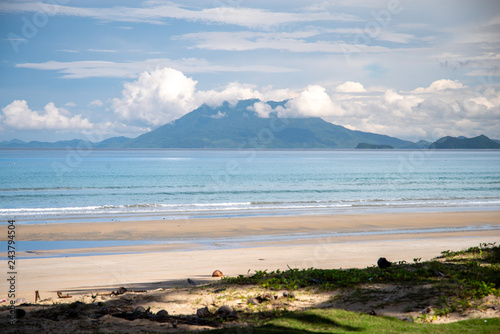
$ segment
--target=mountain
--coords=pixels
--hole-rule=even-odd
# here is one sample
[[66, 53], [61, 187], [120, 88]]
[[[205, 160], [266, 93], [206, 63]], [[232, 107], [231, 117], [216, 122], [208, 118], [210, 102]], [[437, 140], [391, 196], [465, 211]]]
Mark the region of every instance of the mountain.
[[419, 140], [416, 144], [419, 148], [423, 149], [425, 149], [423, 148], [428, 149], [432, 143], [428, 141], [424, 140]]
[[448, 136], [441, 138], [435, 142], [431, 144], [429, 148], [434, 149], [500, 149], [500, 144], [490, 139], [486, 135], [481, 135], [473, 138], [457, 137], [452, 137]]
[[131, 138], [125, 137], [113, 137], [96, 143], [88, 141], [82, 140], [77, 139], [53, 142], [46, 142], [34, 141], [26, 142], [16, 139], [8, 141], [4, 141], [0, 142], [0, 148], [76, 148], [83, 148], [85, 149], [93, 147], [94, 148], [119, 148], [123, 146], [127, 142], [131, 140]]
[[[377, 145], [390, 145], [396, 148], [418, 148], [414, 143], [389, 136], [350, 130], [344, 127], [327, 122], [318, 117], [298, 118], [277, 118], [275, 114], [268, 118], [261, 118], [255, 111], [248, 109], [260, 100], [243, 100], [233, 106], [226, 102], [218, 107], [204, 105], [176, 120], [124, 143], [123, 147], [132, 148], [355, 148], [360, 142]], [[274, 108], [279, 105], [283, 106], [286, 101], [268, 103]]]
[[[176, 120], [135, 138], [115, 137], [96, 143], [80, 140], [59, 141], [54, 143], [32, 141], [28, 143], [18, 140], [0, 142], [0, 147], [19, 148], [76, 148], [80, 147], [113, 148], [232, 148], [313, 149], [331, 149], [356, 148], [360, 143], [363, 148], [371, 147], [380, 148], [389, 146], [398, 149], [439, 148], [500, 148], [500, 144], [496, 143], [485, 136], [467, 139], [444, 137], [434, 143], [421, 141], [414, 143], [389, 136], [359, 131], [350, 130], [342, 126], [329, 123], [318, 117], [290, 118], [278, 118], [276, 114], [271, 113], [269, 118], [260, 117], [251, 107], [260, 100], [253, 99], [239, 101], [235, 105], [225, 102], [220, 106], [215, 107], [204, 105]], [[284, 106], [286, 101], [280, 102], [267, 102], [271, 107]]]
[[34, 141], [26, 142], [16, 139], [9, 141], [4, 141], [0, 142], [0, 148], [64, 148], [93, 147], [94, 143], [87, 141], [77, 139], [61, 141], [53, 142], [46, 142]]

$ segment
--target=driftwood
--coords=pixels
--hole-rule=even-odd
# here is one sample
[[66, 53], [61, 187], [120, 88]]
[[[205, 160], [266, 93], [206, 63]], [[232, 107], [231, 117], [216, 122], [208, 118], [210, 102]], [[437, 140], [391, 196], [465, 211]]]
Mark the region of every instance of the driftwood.
[[72, 298], [72, 296], [68, 294], [64, 295], [59, 291], [57, 291], [57, 294], [58, 298]]

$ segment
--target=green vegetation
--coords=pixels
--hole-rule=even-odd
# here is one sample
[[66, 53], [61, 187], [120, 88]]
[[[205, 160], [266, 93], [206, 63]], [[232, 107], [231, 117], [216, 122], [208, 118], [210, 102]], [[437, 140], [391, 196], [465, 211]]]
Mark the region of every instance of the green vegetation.
[[[379, 296], [392, 296], [382, 286], [395, 286], [408, 292], [397, 298], [413, 301], [419, 307], [425, 307], [430, 301], [433, 305], [428, 312], [419, 312], [420, 316], [408, 318], [408, 322], [389, 317], [377, 316], [343, 310], [338, 307], [291, 312], [285, 310], [263, 311], [256, 317], [248, 317], [244, 320], [254, 326], [248, 328], [228, 329], [213, 331], [217, 333], [314, 333], [370, 332], [385, 333], [397, 333], [401, 332], [416, 333], [500, 333], [500, 319], [474, 319], [446, 324], [428, 324], [439, 317], [474, 310], [483, 311], [489, 307], [483, 300], [486, 296], [500, 297], [500, 247], [493, 244], [484, 244], [461, 251], [444, 251], [441, 256], [431, 261], [421, 262], [419, 258], [414, 258], [413, 263], [399, 262], [384, 270], [374, 266], [363, 269], [292, 269], [285, 271], [258, 271], [250, 276], [227, 277], [222, 280], [222, 284], [257, 285], [270, 290], [290, 290], [308, 289], [320, 292], [336, 290], [340, 292], [331, 300], [339, 305], [389, 300]], [[411, 305], [407, 311], [415, 310]], [[385, 303], [377, 305], [383, 308]]]
[[374, 266], [363, 269], [319, 269], [311, 268], [302, 270], [292, 269], [283, 272], [279, 270], [271, 272], [259, 271], [250, 276], [226, 277], [223, 281], [230, 284], [257, 284], [272, 290], [279, 290], [283, 289], [292, 290], [307, 287], [332, 290], [342, 288], [352, 288], [363, 284], [380, 283], [392, 283], [413, 285], [433, 284], [444, 292], [448, 297], [471, 298], [478, 299], [490, 294], [500, 296], [500, 266], [500, 248], [492, 244], [482, 244], [478, 247], [473, 247], [467, 250], [457, 252], [443, 251], [441, 257], [444, 261], [435, 260], [421, 263], [419, 259], [414, 259], [414, 263], [401, 262], [384, 270]]
[[286, 333], [292, 334], [299, 333], [349, 333], [353, 332], [364, 333], [448, 333], [452, 334], [459, 333], [469, 333], [473, 334], [488, 333], [498, 333], [500, 326], [500, 318], [484, 319], [475, 319], [445, 324], [424, 324], [401, 321], [395, 318], [379, 316], [375, 317], [370, 315], [336, 309], [329, 309], [325, 310], [317, 309], [312, 309], [301, 312], [284, 312], [268, 322], [264, 325], [256, 327], [243, 327], [231, 328], [211, 331], [208, 333], [233, 333], [237, 334]]

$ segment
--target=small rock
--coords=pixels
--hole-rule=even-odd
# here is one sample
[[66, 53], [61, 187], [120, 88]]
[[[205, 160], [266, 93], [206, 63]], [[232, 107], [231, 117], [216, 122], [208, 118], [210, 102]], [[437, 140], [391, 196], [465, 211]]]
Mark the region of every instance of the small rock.
[[425, 314], [434, 314], [434, 311], [432, 307], [430, 306], [428, 307], [427, 307], [420, 313]]
[[16, 319], [18, 319], [22, 318], [26, 315], [26, 311], [24, 309], [16, 308], [15, 312], [16, 314]]
[[274, 300], [274, 297], [269, 293], [264, 293], [264, 294], [258, 297], [257, 299], [261, 301], [269, 301]]
[[131, 313], [127, 313], [127, 317], [126, 315], [127, 320], [134, 320], [142, 317], [144, 313], [144, 312], [141, 311], [136, 309], [135, 311]]
[[248, 299], [248, 304], [254, 305], [258, 305], [259, 303], [259, 301], [255, 298], [252, 298]]
[[228, 316], [234, 311], [232, 307], [228, 305], [223, 305], [218, 309], [218, 313], [223, 316]]
[[[209, 308], [206, 307], [198, 309], [196, 313], [199, 318], [206, 318], [210, 316], [211, 314], [208, 309]], [[219, 308], [219, 312], [220, 314], [220, 310]]]
[[220, 270], [216, 270], [212, 273], [212, 277], [222, 277], [224, 276], [222, 272]]
[[161, 310], [159, 311], [158, 311], [156, 315], [160, 318], [164, 318], [168, 317], [169, 314], [168, 313], [166, 310]]
[[121, 287], [116, 290], [118, 291], [112, 292], [112, 294], [116, 295], [120, 295], [123, 294], [128, 291], [125, 287]]
[[134, 311], [134, 313], [138, 312], [137, 313], [141, 312], [142, 313], [146, 311], [146, 309], [144, 307], [140, 306], [138, 306]]
[[392, 264], [384, 257], [382, 257], [378, 259], [377, 264], [380, 269], [386, 269], [390, 267]]

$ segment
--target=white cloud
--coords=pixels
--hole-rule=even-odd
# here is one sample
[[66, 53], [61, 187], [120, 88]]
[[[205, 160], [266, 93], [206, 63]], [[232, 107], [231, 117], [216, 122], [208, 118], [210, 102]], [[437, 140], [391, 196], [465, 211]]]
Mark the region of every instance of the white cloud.
[[66, 107], [74, 107], [77, 105], [73, 102], [69, 102], [63, 105]]
[[453, 81], [448, 79], [443, 79], [435, 81], [430, 85], [431, 86], [425, 88], [421, 87], [417, 88], [412, 92], [417, 94], [424, 93], [435, 92], [449, 89], [453, 90], [456, 89], [460, 89], [464, 87], [462, 83], [461, 83], [457, 80]]
[[53, 15], [71, 16], [92, 18], [106, 22], [114, 21], [121, 22], [145, 22], [153, 24], [164, 24], [169, 19], [175, 19], [201, 22], [211, 24], [224, 24], [255, 28], [268, 28], [285, 24], [321, 21], [358, 21], [357, 17], [346, 14], [333, 14], [323, 11], [313, 11], [296, 13], [271, 11], [263, 9], [247, 8], [238, 6], [230, 6], [223, 4], [219, 7], [200, 9], [191, 9], [170, 3], [161, 3], [146, 1], [142, 7], [129, 7], [119, 6], [104, 8], [99, 7], [87, 8], [33, 2], [20, 3], [5, 3], [0, 6], [0, 12], [14, 13], [35, 12], [44, 12]]
[[88, 52], [105, 53], [114, 53], [118, 52], [118, 50], [104, 49], [87, 49]]
[[335, 91], [340, 92], [347, 92], [345, 93], [354, 92], [366, 92], [365, 88], [364, 87], [361, 83], [357, 82], [348, 81], [344, 83], [335, 87]]
[[[264, 102], [255, 102], [253, 106], [248, 109], [255, 111], [261, 119], [262, 118], [269, 118], [270, 114], [271, 113], [277, 111], [273, 109], [272, 108], [269, 104], [268, 104]], [[283, 109], [278, 109], [281, 110]]]
[[202, 59], [186, 58], [175, 60], [162, 58], [158, 59], [148, 59], [143, 61], [131, 62], [91, 61], [82, 61], [66, 62], [50, 61], [42, 63], [27, 63], [15, 64], [19, 68], [26, 68], [42, 70], [51, 70], [58, 71], [63, 74], [61, 78], [69, 78], [74, 79], [98, 77], [131, 78], [135, 78], [146, 69], [153, 70], [159, 68], [170, 67], [186, 73], [223, 72], [248, 72], [271, 73], [286, 73], [298, 71], [296, 69], [287, 67], [263, 65], [244, 65], [240, 66], [222, 65], [217, 65], [211, 64]]
[[[384, 53], [390, 51], [387, 48], [366, 43], [362, 44], [355, 43], [354, 39], [349, 44], [342, 40], [332, 40], [331, 36], [325, 36], [322, 41], [317, 36], [325, 31], [308, 30], [310, 31], [300, 31], [292, 33], [274, 32], [255, 32], [251, 31], [237, 32], [207, 32], [189, 33], [175, 38], [195, 41], [195, 47], [201, 49], [231, 51], [243, 51], [263, 49], [278, 50], [301, 53], [334, 53], [341, 54], [348, 53], [352, 54], [365, 53]], [[306, 41], [308, 37], [316, 37], [314, 41]]]
[[[484, 133], [496, 139], [500, 137], [500, 92], [491, 88], [481, 94], [457, 81], [443, 80], [438, 80], [425, 89], [426, 93], [397, 91], [393, 89], [374, 90], [352, 82], [340, 85], [335, 88], [332, 95], [328, 95], [324, 87], [316, 85], [306, 87], [295, 97], [286, 103], [284, 108], [280, 107], [273, 109], [266, 103], [261, 102], [255, 103], [252, 109], [262, 117], [269, 117], [270, 113], [276, 112], [280, 117], [320, 117], [335, 124], [342, 125], [351, 129], [385, 134], [415, 141], [420, 139], [435, 140], [446, 135], [458, 136], [462, 135], [471, 137]], [[363, 87], [364, 95], [352, 88], [359, 88]], [[345, 92], [338, 93], [338, 87]]]
[[338, 110], [334, 104], [330, 96], [326, 93], [326, 89], [318, 85], [310, 85], [298, 95], [299, 96], [287, 102], [285, 106], [285, 111], [280, 113], [280, 115], [294, 116], [301, 116], [322, 117], [334, 115]]
[[91, 101], [87, 106], [92, 108], [99, 107], [103, 106], [104, 105], [102, 101], [98, 99]]
[[25, 100], [16, 100], [2, 109], [3, 113], [3, 118], [2, 123], [4, 127], [22, 130], [74, 130], [91, 129], [92, 125], [88, 120], [80, 115], [72, 116], [68, 111], [63, 108], [57, 108], [53, 102], [48, 103], [44, 108], [44, 112], [32, 111]]
[[157, 126], [173, 120], [181, 116], [197, 107], [194, 97], [195, 87], [197, 82], [192, 79], [185, 76], [182, 72], [168, 68], [148, 72], [143, 72], [135, 82], [125, 83], [121, 99], [115, 98], [113, 101], [114, 112], [121, 118], [129, 121], [134, 120], [139, 120], [147, 124]]
[[215, 115], [211, 115], [210, 118], [215, 119], [217, 119], [224, 118], [226, 115], [227, 114], [220, 111], [217, 111], [219, 112]]
[[276, 99], [281, 100], [288, 98], [289, 94], [288, 90], [273, 90], [270, 86], [260, 91], [254, 85], [242, 84], [235, 82], [229, 84], [221, 90], [209, 90], [205, 91], [196, 89], [197, 81], [185, 76], [182, 72], [169, 68], [163, 68], [148, 72], [143, 72], [136, 81], [126, 83], [122, 92], [122, 97], [113, 99], [113, 107], [116, 114], [122, 119], [129, 122], [134, 121], [139, 121], [143, 124], [154, 126], [161, 125], [176, 119], [193, 110], [205, 103], [216, 106], [225, 101], [235, 103], [239, 100], [255, 98], [266, 100]]

